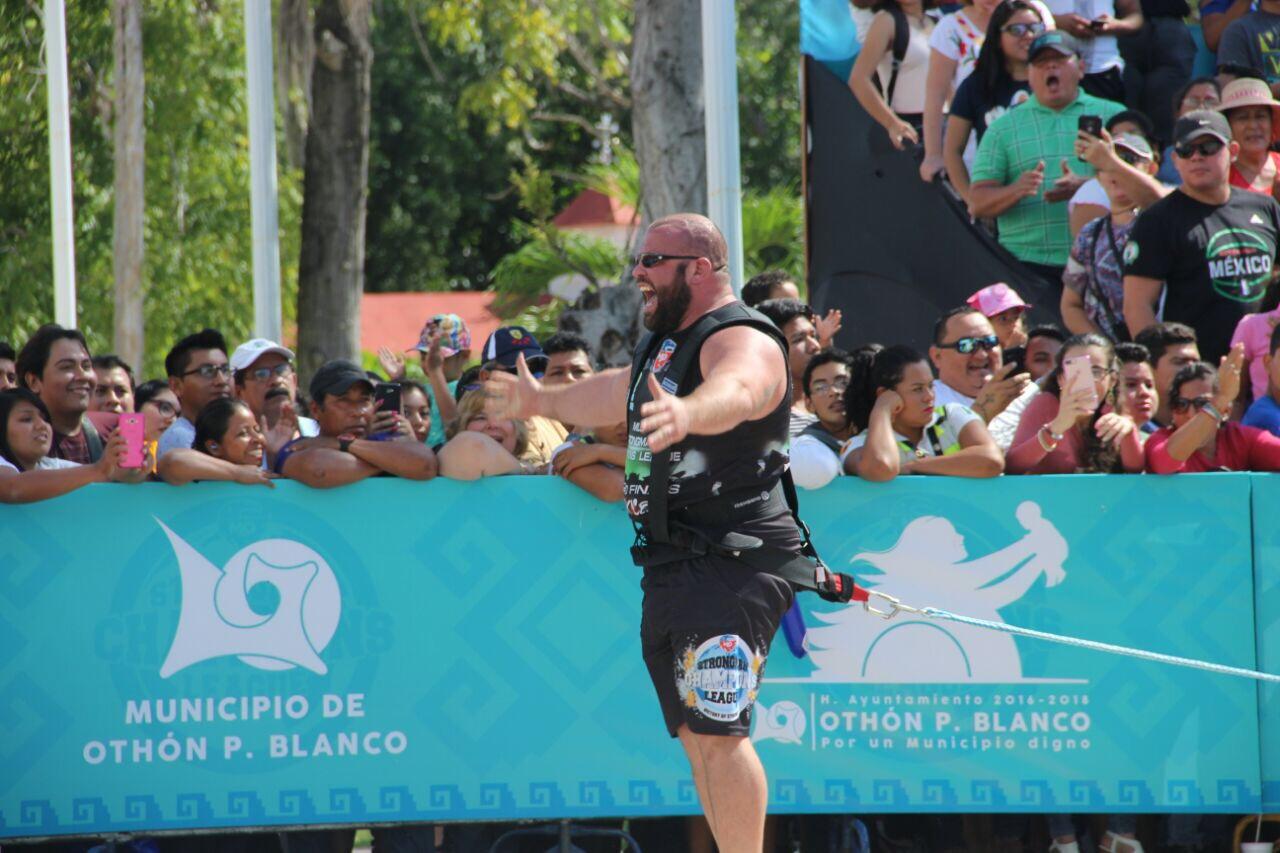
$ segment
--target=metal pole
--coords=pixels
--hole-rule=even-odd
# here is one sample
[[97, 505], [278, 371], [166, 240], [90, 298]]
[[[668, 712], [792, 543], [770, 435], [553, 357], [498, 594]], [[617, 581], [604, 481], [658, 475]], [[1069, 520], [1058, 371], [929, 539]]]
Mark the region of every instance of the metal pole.
[[701, 4], [707, 165], [708, 212], [711, 218], [720, 228], [728, 242], [730, 274], [735, 293], [740, 293], [743, 280], [743, 254], [737, 75], [736, 66], [736, 26], [733, 0], [704, 0]]
[[64, 0], [45, 0], [44, 7], [51, 193], [54, 295], [55, 321], [64, 327], [73, 328], [77, 325], [71, 159]]
[[251, 177], [251, 201], [255, 336], [280, 342], [282, 338], [282, 320], [278, 228], [278, 210], [271, 13], [270, 0], [245, 0], [244, 8], [249, 119], [249, 138]]

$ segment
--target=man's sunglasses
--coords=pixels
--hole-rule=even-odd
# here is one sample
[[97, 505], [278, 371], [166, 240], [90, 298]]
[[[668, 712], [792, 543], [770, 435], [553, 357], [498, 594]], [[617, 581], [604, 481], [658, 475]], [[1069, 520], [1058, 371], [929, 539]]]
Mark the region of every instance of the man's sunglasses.
[[1193, 407], [1198, 411], [1202, 410], [1212, 402], [1212, 397], [1207, 395], [1189, 399], [1181, 397], [1175, 397], [1171, 402], [1171, 407], [1173, 411], [1184, 412]]
[[668, 260], [675, 260], [679, 259], [690, 260], [695, 260], [702, 256], [675, 255], [656, 253], [642, 253], [631, 258], [631, 264], [633, 267], [638, 265], [647, 269], [652, 268]]
[[963, 337], [952, 343], [942, 343], [935, 346], [945, 349], [954, 349], [963, 354], [970, 354], [979, 348], [994, 350], [998, 345], [998, 337], [994, 335], [977, 337]]
[[1197, 153], [1205, 157], [1211, 157], [1219, 153], [1225, 146], [1224, 142], [1216, 138], [1203, 138], [1192, 142], [1176, 145], [1174, 149], [1176, 154], [1183, 159], [1189, 159]]
[[1029, 35], [1036, 37], [1046, 32], [1045, 25], [1039, 22], [1031, 22], [1029, 23], [1017, 23], [1009, 24], [1003, 27], [1002, 31], [1020, 39]]
[[[673, 255], [658, 253], [643, 253], [631, 257], [631, 266], [634, 267], [638, 265], [648, 269], [652, 268], [668, 260], [697, 260], [706, 256]], [[713, 271], [719, 271], [725, 268], [727, 264], [723, 263], [717, 266], [713, 266]]]

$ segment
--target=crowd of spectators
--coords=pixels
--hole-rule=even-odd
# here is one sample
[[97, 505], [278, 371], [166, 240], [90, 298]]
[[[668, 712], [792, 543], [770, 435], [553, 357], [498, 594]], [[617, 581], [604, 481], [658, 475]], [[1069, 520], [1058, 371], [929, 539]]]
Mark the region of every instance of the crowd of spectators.
[[[252, 338], [232, 350], [217, 329], [202, 329], [175, 342], [164, 359], [166, 377], [137, 382], [133, 369], [116, 355], [92, 355], [81, 332], [51, 324], [39, 328], [19, 351], [0, 341], [0, 502], [27, 502], [58, 496], [92, 482], [137, 483], [151, 478], [179, 486], [195, 481], [222, 481], [271, 487], [282, 477], [316, 488], [338, 487], [380, 475], [425, 481], [438, 475], [464, 480], [507, 474], [557, 475], [605, 501], [621, 501], [626, 430], [624, 421], [605, 429], [586, 430], [540, 417], [519, 421], [491, 418], [484, 410], [483, 382], [495, 371], [515, 372], [518, 358], [548, 384], [571, 384], [595, 372], [590, 343], [575, 335], [558, 332], [541, 344], [527, 330], [513, 325], [496, 330], [473, 360], [470, 330], [456, 314], [429, 317], [416, 344], [405, 351], [419, 358], [426, 383], [407, 378], [404, 356], [384, 348], [377, 357], [387, 377], [343, 359], [322, 364], [301, 394], [292, 351], [278, 342]], [[142, 419], [141, 443], [131, 463], [127, 437], [118, 427], [124, 417]], [[810, 320], [800, 318], [810, 329], [803, 348], [806, 360], [819, 350]], [[838, 311], [828, 318], [829, 335], [840, 328]]]

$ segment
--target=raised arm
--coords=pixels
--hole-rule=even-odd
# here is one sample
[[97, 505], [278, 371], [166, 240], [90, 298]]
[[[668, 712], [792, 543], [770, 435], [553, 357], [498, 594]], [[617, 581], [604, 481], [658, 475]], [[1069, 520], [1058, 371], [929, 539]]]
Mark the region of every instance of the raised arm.
[[517, 374], [493, 373], [485, 384], [486, 412], [495, 417], [523, 420], [539, 415], [580, 427], [596, 427], [616, 424], [625, 419], [629, 386], [629, 370], [625, 368], [609, 369], [567, 386], [549, 388], [533, 377], [521, 355], [517, 362]]

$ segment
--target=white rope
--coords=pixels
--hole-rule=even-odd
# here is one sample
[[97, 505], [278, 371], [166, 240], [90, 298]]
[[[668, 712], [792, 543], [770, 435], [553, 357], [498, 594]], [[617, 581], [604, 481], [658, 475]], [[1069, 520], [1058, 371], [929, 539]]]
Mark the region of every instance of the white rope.
[[[888, 620], [904, 612], [971, 625], [995, 631], [1119, 655], [1261, 681], [1280, 683], [1280, 675], [1224, 665], [1198, 660], [1034, 630], [1018, 626], [960, 615], [935, 607], [919, 608], [903, 603], [895, 597], [876, 590], [867, 590], [868, 599], [862, 602], [865, 612]], [[879, 609], [873, 605], [872, 600], [886, 603], [889, 609]]]
[[1270, 682], [1280, 682], [1280, 675], [1222, 665], [1204, 661], [1093, 641], [1034, 630], [1017, 626], [969, 617], [932, 607], [924, 607], [917, 612], [927, 617], [943, 619], [1015, 635], [1027, 637], [1114, 654], [1128, 656], [1166, 664], [1198, 669], [1225, 675], [1229, 675]]

